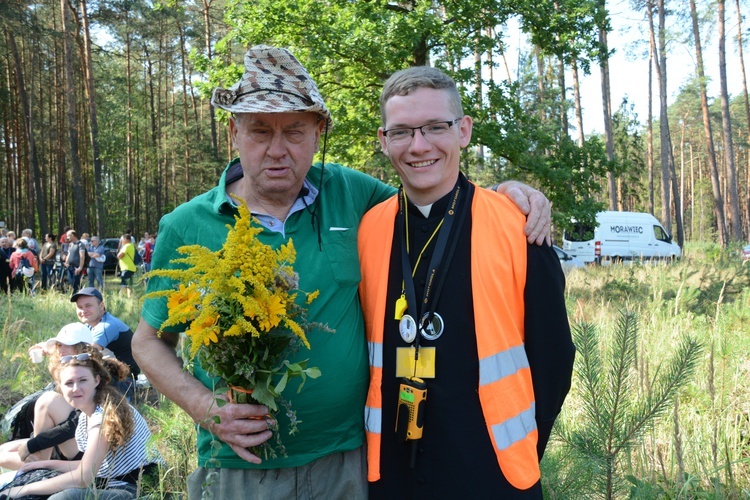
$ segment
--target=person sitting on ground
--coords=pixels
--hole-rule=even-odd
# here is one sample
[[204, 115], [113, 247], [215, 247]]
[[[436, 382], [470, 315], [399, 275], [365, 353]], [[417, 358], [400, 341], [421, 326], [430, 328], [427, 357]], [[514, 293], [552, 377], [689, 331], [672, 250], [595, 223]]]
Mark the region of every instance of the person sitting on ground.
[[58, 476], [21, 486], [13, 486], [0, 492], [12, 498], [30, 495], [50, 495], [51, 500], [77, 498], [134, 498], [137, 491], [136, 483], [139, 477], [145, 470], [153, 468], [160, 459], [152, 460], [147, 453], [147, 443], [150, 438], [150, 433], [147, 423], [137, 410], [125, 402], [123, 395], [109, 384], [110, 375], [102, 363], [101, 355], [95, 351], [62, 357], [55, 372], [55, 378], [67, 402], [81, 412], [76, 430], [76, 442], [83, 455], [80, 460], [70, 461], [46, 460], [24, 465], [20, 470], [49, 469], [59, 472]]
[[70, 301], [75, 304], [78, 319], [90, 328], [93, 340], [93, 345], [98, 348], [110, 350], [117, 359], [126, 363], [130, 368], [132, 376], [136, 377], [140, 373], [140, 369], [134, 359], [131, 348], [133, 333], [129, 326], [106, 310], [101, 292], [94, 287], [86, 287], [71, 296]]
[[[52, 428], [26, 438], [17, 439], [0, 445], [0, 467], [7, 469], [16, 470], [26, 463], [43, 460], [43, 456], [50, 454], [50, 458], [60, 460], [68, 460], [58, 448], [61, 444], [74, 439], [80, 410], [74, 408], [65, 421]], [[117, 389], [119, 383], [127, 379], [130, 375], [130, 369], [126, 364], [111, 357], [103, 357], [103, 364], [112, 377], [111, 384]], [[97, 349], [92, 346], [85, 346], [82, 351], [90, 353]], [[30, 406], [31, 416], [33, 425], [33, 413], [36, 401], [31, 401]], [[27, 408], [18, 418], [26, 418], [29, 411]], [[83, 453], [79, 452], [72, 459], [79, 459]]]
[[[90, 350], [93, 342], [90, 329], [79, 323], [71, 323], [63, 327], [56, 336], [44, 342], [36, 344], [28, 350], [33, 361], [35, 357], [34, 351], [41, 351], [43, 355], [50, 357], [48, 368], [54, 379], [54, 371], [61, 357], [77, 354]], [[77, 412], [56, 390], [50, 390], [41, 394], [33, 406], [33, 434], [37, 436], [66, 422], [77, 417]], [[63, 433], [55, 442], [53, 446], [45, 446], [38, 451], [37, 459], [48, 459], [53, 456], [65, 460], [73, 459], [79, 454], [72, 434]], [[22, 440], [15, 440], [0, 446], [0, 467], [8, 469], [17, 469], [22, 466], [27, 454], [21, 447], [26, 443]]]

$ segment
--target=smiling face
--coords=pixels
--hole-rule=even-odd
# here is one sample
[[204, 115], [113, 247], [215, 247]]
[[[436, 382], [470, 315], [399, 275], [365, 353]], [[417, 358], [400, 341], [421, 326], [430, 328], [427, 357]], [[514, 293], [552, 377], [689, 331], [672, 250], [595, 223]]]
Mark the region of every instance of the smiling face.
[[96, 297], [86, 296], [81, 296], [75, 301], [77, 315], [80, 321], [92, 327], [97, 325], [105, 312], [105, 307], [102, 301], [98, 300]]
[[444, 89], [419, 88], [406, 95], [394, 95], [387, 100], [384, 107], [385, 125], [378, 130], [378, 136], [383, 150], [400, 176], [406, 194], [416, 205], [426, 205], [434, 202], [451, 191], [458, 177], [460, 160], [460, 150], [470, 142], [473, 121], [470, 117], [464, 116], [446, 133], [437, 138], [429, 140], [417, 129], [411, 141], [403, 144], [390, 144], [382, 131], [400, 127], [416, 127], [433, 123], [449, 121], [458, 118], [451, 109], [449, 95]]
[[316, 113], [244, 113], [230, 119], [230, 131], [234, 146], [238, 150], [244, 174], [243, 183], [245, 194], [250, 196], [249, 204], [254, 200], [271, 203], [286, 202], [288, 198], [296, 199], [312, 163], [313, 157], [318, 149], [318, 141], [325, 123]]
[[73, 407], [82, 410], [90, 410], [94, 405], [94, 399], [100, 380], [99, 376], [94, 374], [92, 369], [87, 366], [75, 365], [61, 367], [59, 374], [59, 383], [60, 389], [65, 400]]

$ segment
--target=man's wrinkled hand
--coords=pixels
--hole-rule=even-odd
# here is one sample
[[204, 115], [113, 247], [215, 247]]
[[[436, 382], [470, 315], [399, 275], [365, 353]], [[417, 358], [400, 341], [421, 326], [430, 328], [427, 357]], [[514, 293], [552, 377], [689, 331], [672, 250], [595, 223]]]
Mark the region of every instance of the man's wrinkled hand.
[[516, 181], [507, 181], [497, 186], [497, 192], [505, 194], [512, 201], [516, 204], [520, 211], [528, 217], [524, 228], [524, 232], [527, 237], [527, 242], [539, 245], [546, 241], [548, 245], [551, 245], [550, 227], [551, 219], [551, 203], [543, 193], [523, 183]]
[[276, 425], [275, 421], [268, 416], [268, 408], [262, 405], [225, 403], [222, 407], [214, 406], [212, 411], [213, 415], [204, 422], [203, 426], [223, 442], [230, 446], [233, 451], [241, 458], [251, 463], [260, 464], [261, 458], [249, 452], [249, 448], [260, 445], [272, 437], [271, 429]]

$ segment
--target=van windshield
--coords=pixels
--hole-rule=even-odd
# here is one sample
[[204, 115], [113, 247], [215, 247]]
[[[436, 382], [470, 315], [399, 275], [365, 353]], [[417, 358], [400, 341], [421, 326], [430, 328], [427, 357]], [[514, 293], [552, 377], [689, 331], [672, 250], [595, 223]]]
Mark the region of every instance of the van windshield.
[[582, 242], [589, 241], [594, 239], [594, 227], [586, 224], [574, 223], [572, 228], [564, 232], [564, 237], [567, 241], [576, 242]]
[[655, 238], [660, 241], [665, 241], [663, 242], [671, 243], [671, 238], [662, 227], [658, 225], [653, 226], [654, 230]]

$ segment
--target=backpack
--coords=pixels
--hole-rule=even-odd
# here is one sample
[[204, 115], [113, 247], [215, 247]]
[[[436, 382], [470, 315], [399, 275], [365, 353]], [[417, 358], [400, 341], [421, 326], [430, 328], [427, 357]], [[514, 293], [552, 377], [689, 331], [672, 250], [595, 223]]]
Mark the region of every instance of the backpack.
[[31, 437], [33, 431], [34, 409], [37, 399], [45, 392], [54, 389], [54, 384], [49, 384], [45, 388], [25, 397], [12, 406], [4, 416], [0, 422], [0, 432], [4, 435], [9, 436], [9, 440], [13, 440]]
[[133, 260], [135, 265], [138, 266], [142, 264], [143, 262], [143, 258], [139, 251], [135, 250], [134, 254], [134, 258]]
[[22, 272], [24, 268], [33, 268], [29, 261], [26, 257], [22, 257], [20, 260], [15, 272], [15, 276], [22, 276]]

